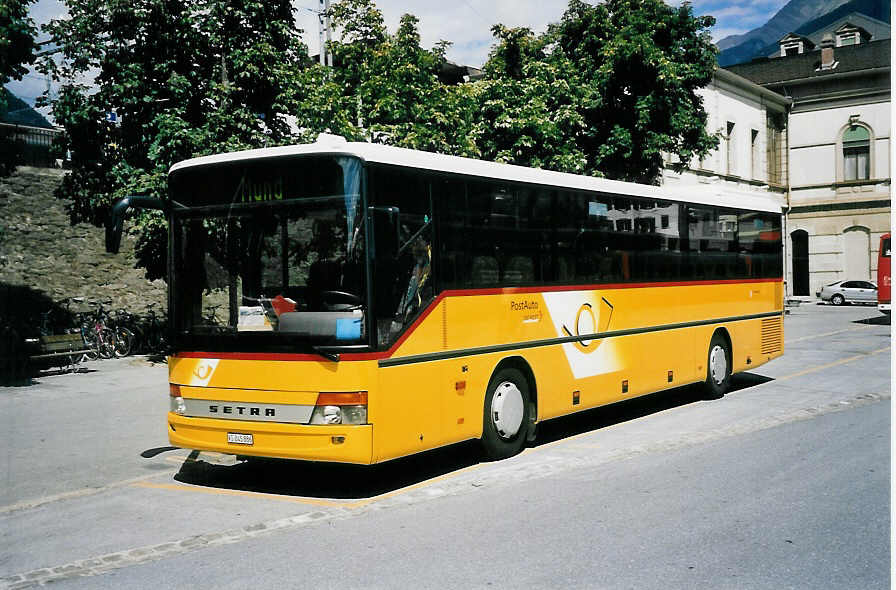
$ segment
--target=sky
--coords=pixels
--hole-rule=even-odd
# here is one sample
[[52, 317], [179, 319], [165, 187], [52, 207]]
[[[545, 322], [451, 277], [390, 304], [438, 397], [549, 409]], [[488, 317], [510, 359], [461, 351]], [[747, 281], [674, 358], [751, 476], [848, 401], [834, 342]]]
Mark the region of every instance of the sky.
[[[442, 0], [376, 0], [377, 7], [383, 12], [388, 29], [394, 33], [402, 14], [410, 12], [419, 18], [419, 28], [422, 46], [429, 48], [442, 39], [452, 42], [447, 54], [448, 59], [462, 65], [481, 66], [486, 60], [493, 41], [490, 29], [497, 22], [509, 27], [528, 26], [536, 32], [543, 32], [549, 23], [559, 21], [567, 4], [567, 0], [457, 0], [453, 2]], [[713, 41], [717, 41], [729, 35], [744, 33], [762, 25], [786, 4], [787, 0], [691, 0], [695, 14], [716, 16], [717, 24], [712, 30]], [[298, 27], [305, 31], [303, 36], [311, 54], [319, 52], [318, 18], [319, 0], [293, 0]], [[46, 89], [46, 80], [35, 72], [31, 72], [20, 81], [13, 81], [6, 86], [12, 92], [30, 104]], [[38, 25], [66, 16], [65, 9], [61, 0], [39, 0], [31, 6], [31, 16]], [[683, 0], [666, 0], [673, 5], [678, 5]], [[40, 109], [43, 114], [48, 115], [47, 109]], [[38, 35], [38, 40], [44, 40], [44, 36]]]

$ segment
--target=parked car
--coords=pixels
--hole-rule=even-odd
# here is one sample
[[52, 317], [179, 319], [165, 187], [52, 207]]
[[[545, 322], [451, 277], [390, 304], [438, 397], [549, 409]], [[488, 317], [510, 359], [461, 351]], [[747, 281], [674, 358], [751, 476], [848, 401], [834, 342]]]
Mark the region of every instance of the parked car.
[[823, 287], [815, 294], [823, 301], [828, 301], [835, 305], [842, 305], [847, 302], [856, 303], [877, 304], [877, 286], [872, 282], [860, 280], [847, 280], [832, 283]]

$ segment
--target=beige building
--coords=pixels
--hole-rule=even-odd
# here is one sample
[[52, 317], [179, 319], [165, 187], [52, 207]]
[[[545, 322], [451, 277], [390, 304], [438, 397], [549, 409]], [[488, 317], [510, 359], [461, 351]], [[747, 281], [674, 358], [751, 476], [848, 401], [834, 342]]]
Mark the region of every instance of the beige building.
[[781, 39], [780, 57], [759, 59], [749, 63], [730, 66], [728, 70], [792, 101], [788, 111], [785, 140], [787, 144], [785, 156], [786, 274], [789, 296], [812, 296], [824, 285], [840, 279], [875, 280], [880, 236], [890, 229], [890, 139], [891, 117], [890, 92], [890, 45], [888, 39], [876, 40], [863, 28], [848, 21], [839, 23], [823, 35], [819, 46], [791, 34]]

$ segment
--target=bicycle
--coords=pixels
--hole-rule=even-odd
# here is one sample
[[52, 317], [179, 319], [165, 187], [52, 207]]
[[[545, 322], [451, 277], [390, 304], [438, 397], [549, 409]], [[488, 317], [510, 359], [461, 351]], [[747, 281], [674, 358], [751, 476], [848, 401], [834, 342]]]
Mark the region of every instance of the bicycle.
[[123, 309], [119, 309], [113, 314], [114, 318], [114, 323], [123, 333], [128, 340], [130, 345], [130, 353], [141, 353], [146, 352], [146, 338], [141, 326], [141, 321], [139, 317]]
[[145, 345], [147, 354], [163, 354], [166, 344], [165, 335], [166, 327], [162, 317], [156, 314], [154, 310], [155, 304], [149, 304], [143, 323], [142, 331], [145, 336]]
[[135, 338], [134, 333], [126, 326], [122, 314], [123, 310], [120, 310], [113, 315], [106, 311], [100, 306], [100, 312], [103, 323], [106, 327], [112, 330], [114, 334], [114, 344], [113, 348], [114, 356], [121, 358], [130, 355], [132, 351]]
[[81, 331], [83, 337], [90, 350], [86, 355], [89, 360], [96, 360], [100, 358], [107, 359], [112, 358], [115, 354], [115, 334], [110, 328], [106, 327], [103, 321], [104, 310], [101, 305], [95, 312], [82, 314]]

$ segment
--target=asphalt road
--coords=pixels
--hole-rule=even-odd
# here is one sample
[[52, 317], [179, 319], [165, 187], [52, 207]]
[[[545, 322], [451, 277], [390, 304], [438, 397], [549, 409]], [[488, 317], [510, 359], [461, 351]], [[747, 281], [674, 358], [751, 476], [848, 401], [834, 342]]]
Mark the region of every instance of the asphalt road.
[[736, 389], [721, 400], [703, 401], [697, 388], [681, 388], [543, 424], [537, 440], [521, 455], [498, 463], [480, 463], [470, 445], [461, 445], [370, 468], [281, 462], [239, 463], [233, 457], [176, 450], [142, 458], [141, 453], [166, 446], [164, 414], [167, 409], [166, 367], [135, 359], [92, 363], [84, 374], [40, 376], [30, 385], [0, 389], [0, 410], [6, 446], [0, 456], [4, 480], [0, 502], [0, 589], [48, 584], [65, 588], [213, 587], [218, 588], [471, 588], [564, 587], [627, 588], [890, 588], [890, 328], [872, 307], [809, 306], [794, 308], [785, 321], [785, 356], [736, 379]]

